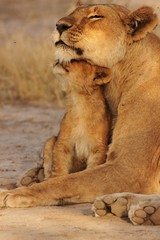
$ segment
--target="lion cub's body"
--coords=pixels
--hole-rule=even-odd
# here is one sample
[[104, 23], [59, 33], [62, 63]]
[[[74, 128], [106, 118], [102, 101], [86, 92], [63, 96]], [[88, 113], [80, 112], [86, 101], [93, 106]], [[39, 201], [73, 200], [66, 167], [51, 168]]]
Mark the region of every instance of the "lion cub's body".
[[105, 162], [106, 158], [106, 153], [108, 141], [109, 121], [109, 114], [106, 105], [106, 101], [103, 95], [103, 89], [100, 85], [110, 80], [110, 73], [108, 69], [97, 67], [83, 61], [75, 61], [65, 67], [66, 69], [59, 65], [57, 65], [58, 71], [61, 78], [65, 85], [68, 99], [67, 100], [67, 111], [61, 123], [60, 132], [53, 148], [53, 165], [51, 169], [50, 162], [45, 162], [44, 166], [45, 172], [45, 177], [52, 175], [52, 177], [78, 171], [86, 168], [90, 168]]

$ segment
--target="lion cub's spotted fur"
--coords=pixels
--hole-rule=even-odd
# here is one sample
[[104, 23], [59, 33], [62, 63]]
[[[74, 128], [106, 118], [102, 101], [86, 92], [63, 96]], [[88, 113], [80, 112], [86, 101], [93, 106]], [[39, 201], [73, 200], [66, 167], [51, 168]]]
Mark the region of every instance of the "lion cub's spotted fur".
[[109, 114], [106, 106], [106, 102], [103, 93], [103, 89], [102, 85], [110, 81], [111, 73], [109, 69], [91, 65], [84, 61], [73, 61], [66, 66], [56, 65], [57, 73], [63, 82], [63, 87], [65, 84], [65, 90], [67, 93], [67, 112], [62, 121], [60, 131], [57, 139], [53, 148], [53, 165], [51, 168], [51, 160], [44, 162], [45, 177], [47, 178], [51, 176], [53, 177], [58, 175], [62, 175], [88, 168], [104, 163], [106, 158], [106, 153], [108, 141], [109, 121]]

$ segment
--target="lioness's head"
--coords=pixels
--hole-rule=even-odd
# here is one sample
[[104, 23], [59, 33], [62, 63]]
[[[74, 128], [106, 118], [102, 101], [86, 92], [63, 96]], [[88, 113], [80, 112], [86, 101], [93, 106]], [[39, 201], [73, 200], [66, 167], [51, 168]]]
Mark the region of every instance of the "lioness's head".
[[89, 63], [84, 60], [76, 60], [72, 59], [68, 64], [62, 64], [57, 63], [55, 66], [55, 72], [61, 81], [63, 88], [63, 90], [67, 91], [71, 89], [73, 89], [79, 91], [83, 90], [84, 87], [86, 91], [89, 87], [90, 91], [92, 88], [93, 90], [99, 86], [100, 86], [107, 83], [111, 80], [111, 70], [105, 67], [101, 67], [96, 65], [93, 65]]
[[112, 67], [116, 63], [121, 60], [122, 60], [126, 53], [127, 46], [145, 37], [147, 33], [152, 31], [155, 27], [157, 23], [157, 16], [153, 12], [152, 8], [146, 7], [141, 8], [131, 14], [126, 8], [116, 5], [81, 5], [76, 9], [69, 15], [61, 19], [57, 23], [56, 28], [54, 35], [54, 41], [56, 48], [56, 59], [60, 62], [67, 62], [73, 59], [86, 59], [91, 61], [95, 64], [103, 66]]

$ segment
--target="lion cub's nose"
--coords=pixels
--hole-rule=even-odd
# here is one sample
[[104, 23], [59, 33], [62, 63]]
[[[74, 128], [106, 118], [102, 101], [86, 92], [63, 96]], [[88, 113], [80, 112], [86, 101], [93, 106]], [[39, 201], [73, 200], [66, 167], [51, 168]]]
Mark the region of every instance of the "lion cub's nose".
[[58, 31], [60, 35], [65, 31], [69, 29], [72, 25], [71, 24], [61, 23], [57, 23], [56, 26]]

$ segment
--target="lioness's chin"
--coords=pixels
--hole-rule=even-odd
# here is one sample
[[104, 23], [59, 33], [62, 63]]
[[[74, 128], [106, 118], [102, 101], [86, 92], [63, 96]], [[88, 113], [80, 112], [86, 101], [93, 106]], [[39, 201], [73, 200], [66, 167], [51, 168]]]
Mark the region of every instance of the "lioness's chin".
[[58, 59], [59, 63], [67, 62], [65, 63], [67, 63], [71, 61], [71, 59], [78, 59], [82, 58], [83, 54], [83, 50], [82, 49], [67, 45], [66, 43], [61, 40], [57, 41], [55, 43], [56, 50], [55, 51], [55, 57], [57, 61]]
[[80, 55], [79, 57], [74, 50], [68, 48], [68, 49], [59, 48], [55, 50], [55, 57], [56, 61], [59, 61], [59, 63], [68, 63], [73, 59], [80, 59]]

